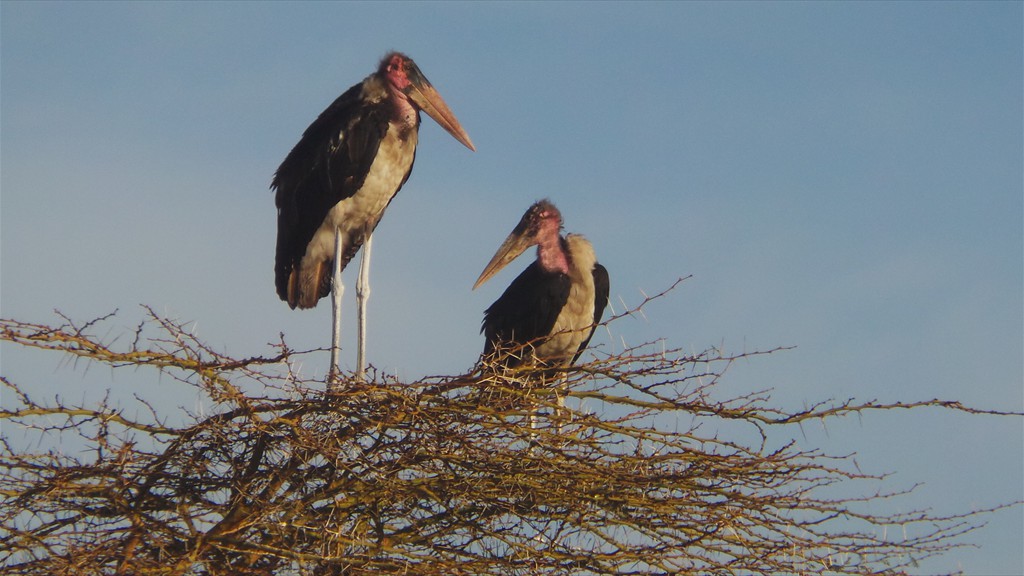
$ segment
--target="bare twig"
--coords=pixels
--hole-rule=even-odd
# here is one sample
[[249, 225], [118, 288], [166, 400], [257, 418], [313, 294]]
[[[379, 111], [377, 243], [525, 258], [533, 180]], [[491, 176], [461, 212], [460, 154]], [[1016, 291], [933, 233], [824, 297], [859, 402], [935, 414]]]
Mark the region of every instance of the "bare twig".
[[[1021, 416], [1016, 412], [974, 408], [948, 400], [897, 402], [826, 400], [793, 412], [772, 405], [770, 390], [721, 399], [717, 383], [733, 361], [783, 349], [727, 355], [715, 348], [689, 356], [656, 340], [560, 372], [561, 390], [520, 384], [535, 381], [529, 367], [506, 371], [486, 367], [466, 375], [401, 382], [370, 369], [364, 381], [346, 379], [328, 395], [322, 382], [304, 381], [282, 336], [271, 355], [233, 360], [199, 341], [185, 326], [148, 310], [149, 317], [122, 345], [94, 336], [113, 316], [77, 323], [63, 316], [59, 326], [0, 320], [0, 339], [114, 367], [150, 367], [206, 394], [216, 405], [213, 415], [168, 414], [136, 395], [144, 421], [100, 398], [91, 407], [34, 399], [26, 387], [2, 378], [9, 397], [0, 421], [36, 433], [35, 448], [14, 447], [8, 437], [0, 438], [0, 563], [8, 574], [650, 574], [901, 573], [922, 560], [962, 545], [961, 537], [979, 527], [990, 510], [944, 513], [918, 510], [878, 513], [877, 502], [896, 501], [913, 489], [884, 491], [878, 487], [884, 476], [861, 472], [850, 454], [837, 456], [801, 448], [786, 436], [794, 424], [879, 410], [939, 408], [986, 416]], [[84, 448], [75, 453], [53, 449], [68, 434]], [[679, 284], [614, 316], [610, 322], [635, 313]], [[740, 425], [758, 432], [752, 442], [727, 432]], [[561, 393], [576, 401], [560, 408]]]

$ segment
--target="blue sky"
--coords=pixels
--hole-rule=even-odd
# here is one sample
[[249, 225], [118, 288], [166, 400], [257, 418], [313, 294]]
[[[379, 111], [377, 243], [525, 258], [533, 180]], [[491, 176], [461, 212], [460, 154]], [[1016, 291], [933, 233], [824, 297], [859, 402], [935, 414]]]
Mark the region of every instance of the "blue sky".
[[[232, 355], [262, 355], [282, 331], [297, 350], [327, 346], [330, 326], [328, 302], [311, 311], [292, 311], [275, 296], [272, 273], [276, 221], [269, 185], [273, 172], [311, 120], [343, 90], [365, 77], [391, 48], [411, 54], [455, 112], [479, 149], [473, 154], [425, 118], [415, 170], [375, 234], [368, 354], [373, 365], [402, 377], [461, 372], [472, 365], [483, 344], [478, 332], [482, 312], [528, 262], [526, 255], [476, 292], [469, 289], [495, 249], [532, 201], [549, 196], [562, 210], [567, 231], [587, 234], [612, 277], [612, 302], [634, 304], [682, 276], [694, 275], [670, 296], [593, 340], [607, 350], [660, 338], [686, 350], [720, 346], [731, 352], [790, 345], [797, 349], [737, 365], [724, 382], [723, 394], [771, 387], [779, 404], [793, 408], [832, 397], [905, 401], [945, 397], [983, 408], [1022, 410], [1024, 338], [1022, 3], [401, 3], [2, 3], [0, 16], [0, 315], [49, 323], [56, 308], [82, 321], [120, 308], [119, 322], [129, 331], [145, 304], [193, 326], [200, 338]], [[903, 505], [953, 513], [1024, 497], [1024, 430], [1020, 419], [972, 417], [930, 410], [917, 413], [875, 413], [806, 430], [802, 442], [835, 453], [854, 451], [867, 472], [894, 472], [884, 486], [895, 489], [925, 482]], [[964, 569], [969, 574], [1022, 574], [1022, 509], [999, 513], [966, 541], [981, 545], [926, 562], [921, 572]], [[75, 369], [52, 358], [4, 347], [3, 375], [77, 398], [97, 397], [107, 388], [130, 389], [139, 374]], [[346, 293], [343, 361], [354, 363], [354, 302]], [[325, 353], [305, 362], [311, 375], [326, 369]]]

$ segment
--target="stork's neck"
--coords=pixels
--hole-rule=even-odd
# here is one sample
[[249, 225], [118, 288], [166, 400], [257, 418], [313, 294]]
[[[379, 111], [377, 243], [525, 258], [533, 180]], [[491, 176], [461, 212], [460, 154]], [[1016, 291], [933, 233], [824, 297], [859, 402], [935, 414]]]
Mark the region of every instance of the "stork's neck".
[[542, 269], [548, 272], [556, 273], [568, 274], [569, 270], [569, 264], [568, 257], [563, 240], [556, 229], [553, 233], [545, 235], [542, 241], [538, 243], [537, 254], [538, 262]]
[[420, 121], [418, 110], [405, 93], [393, 86], [389, 84], [390, 99], [393, 105], [391, 121], [409, 129], [418, 129]]

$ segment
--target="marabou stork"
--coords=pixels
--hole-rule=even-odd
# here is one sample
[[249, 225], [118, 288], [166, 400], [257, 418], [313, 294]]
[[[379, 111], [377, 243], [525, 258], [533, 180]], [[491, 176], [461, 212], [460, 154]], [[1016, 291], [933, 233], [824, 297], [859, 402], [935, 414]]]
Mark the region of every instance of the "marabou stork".
[[362, 377], [365, 359], [365, 302], [369, 295], [368, 274], [372, 234], [389, 203], [409, 177], [414, 162], [421, 109], [470, 150], [476, 149], [448, 106], [410, 57], [395, 51], [384, 57], [377, 71], [339, 96], [308, 128], [278, 168], [271, 186], [276, 192], [278, 223], [275, 270], [277, 294], [293, 308], [313, 308], [321, 298], [332, 292], [334, 320], [330, 374], [339, 374], [338, 354], [340, 346], [340, 305], [344, 288], [340, 272], [365, 243], [357, 286], [358, 327], [357, 377]]
[[513, 367], [526, 363], [554, 368], [562, 368], [572, 365], [586, 348], [601, 319], [609, 297], [609, 277], [606, 269], [598, 263], [591, 243], [579, 234], [560, 235], [562, 219], [558, 209], [549, 200], [541, 200], [530, 207], [515, 228], [502, 244], [475, 283], [474, 289], [480, 286], [532, 245], [537, 245], [537, 259], [523, 271], [485, 312], [481, 331], [485, 334], [484, 361]]

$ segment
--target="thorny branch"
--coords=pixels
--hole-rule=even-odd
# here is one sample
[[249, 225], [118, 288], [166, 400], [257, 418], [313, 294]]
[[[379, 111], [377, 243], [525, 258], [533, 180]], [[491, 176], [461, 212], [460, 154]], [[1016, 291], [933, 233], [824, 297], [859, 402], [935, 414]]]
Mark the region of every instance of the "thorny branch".
[[[912, 490], [878, 491], [880, 476], [861, 472], [851, 458], [803, 449], [781, 433], [788, 425], [874, 410], [940, 408], [985, 415], [1021, 414], [977, 409], [943, 400], [885, 404], [874, 401], [824, 401], [795, 412], [772, 406], [769, 390], [721, 400], [717, 383], [733, 361], [778, 350], [727, 356], [714, 348], [694, 356], [648, 343], [563, 371], [558, 387], [525, 386], [531, 371], [482, 369], [466, 375], [401, 382], [375, 373], [368, 384], [351, 379], [327, 395], [322, 381], [304, 380], [283, 337], [273, 355], [234, 359], [218, 353], [179, 324], [148, 310], [149, 319], [137, 327], [129, 344], [107, 341], [94, 335], [112, 316], [78, 324], [65, 316], [57, 327], [0, 319], [0, 340], [116, 367], [150, 367], [207, 396], [217, 407], [212, 415], [170, 414], [137, 397], [142, 418], [102, 397], [89, 407], [33, 398], [25, 386], [0, 376], [7, 398], [0, 414], [0, 563], [8, 574], [651, 574], [900, 573], [922, 560], [961, 545], [960, 537], [978, 527], [989, 510], [941, 514], [923, 510], [879, 514], [871, 510]], [[719, 425], [749, 426], [761, 439], [753, 443], [728, 438]], [[35, 439], [15, 447], [10, 427], [21, 427]], [[673, 289], [669, 289], [608, 320], [614, 322]], [[865, 486], [868, 496], [850, 496], [851, 487]]]

